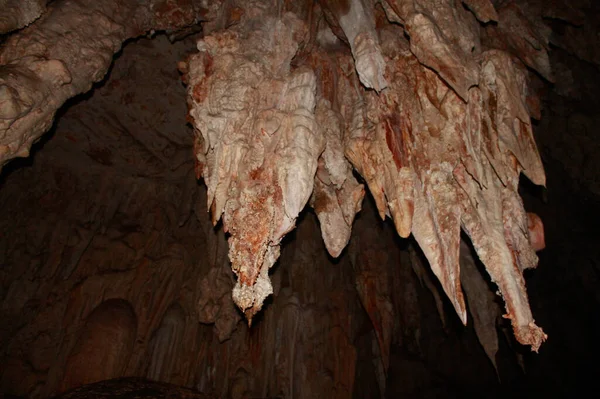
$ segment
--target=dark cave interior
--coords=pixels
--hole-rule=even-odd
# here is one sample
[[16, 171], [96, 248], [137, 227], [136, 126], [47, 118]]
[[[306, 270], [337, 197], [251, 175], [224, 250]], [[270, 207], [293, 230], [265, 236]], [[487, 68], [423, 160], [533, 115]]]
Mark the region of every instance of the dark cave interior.
[[[551, 83], [532, 69], [528, 70], [529, 85], [535, 87], [541, 103], [541, 116], [533, 120], [533, 130], [547, 179], [546, 187], [537, 186], [521, 175], [519, 189], [526, 210], [543, 219], [545, 243], [536, 269], [523, 271], [532, 314], [548, 336], [537, 354], [515, 340], [510, 321], [502, 317], [505, 304], [463, 232], [460, 281], [465, 289], [468, 323], [464, 326], [414, 237], [400, 238], [393, 221], [379, 219], [377, 199], [368, 191], [353, 224], [349, 243], [338, 258], [331, 257], [323, 240], [317, 211], [307, 206], [282, 242], [280, 258], [269, 273], [273, 291], [249, 327], [231, 295], [237, 277], [232, 272], [223, 222], [211, 224], [204, 181], [197, 178], [193, 123], [187, 115], [186, 88], [177, 64], [196, 52], [196, 42], [205, 35], [195, 28], [180, 35], [160, 32], [125, 41], [105, 76], [89, 91], [71, 98], [58, 110], [51, 128], [31, 149], [31, 156], [6, 163], [0, 176], [0, 393], [8, 398], [85, 397], [377, 398], [532, 397], [572, 397], [595, 391], [600, 347], [596, 339], [600, 334], [600, 160], [600, 53], [598, 33], [600, 5], [591, 0], [576, 0], [570, 6], [586, 23], [543, 18], [552, 35], [548, 53], [555, 81]], [[108, 379], [92, 391], [65, 391]], [[353, 172], [359, 183], [368, 184], [357, 172]], [[497, 8], [506, 2], [492, 1]]]

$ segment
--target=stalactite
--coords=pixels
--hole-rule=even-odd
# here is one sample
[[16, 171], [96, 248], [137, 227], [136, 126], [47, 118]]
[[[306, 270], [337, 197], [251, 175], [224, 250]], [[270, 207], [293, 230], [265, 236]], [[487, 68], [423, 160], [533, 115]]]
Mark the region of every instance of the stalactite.
[[317, 105], [316, 114], [317, 125], [326, 141], [326, 146], [320, 157], [314, 185], [314, 189], [310, 204], [315, 210], [320, 221], [323, 239], [330, 255], [337, 258], [346, 246], [350, 238], [353, 221], [356, 214], [360, 211], [362, 202], [365, 192], [362, 184], [358, 183], [352, 174], [352, 167], [343, 154], [341, 121], [339, 115], [332, 110], [329, 102], [322, 98]]
[[384, 76], [385, 64], [382, 55], [376, 30], [372, 6], [369, 1], [359, 0], [324, 0], [320, 2], [326, 11], [330, 12], [332, 23], [338, 24], [350, 46], [355, 62], [357, 72], [361, 82], [365, 87], [374, 89], [378, 92], [386, 88], [388, 84]]
[[[226, 3], [183, 0], [157, 0], [142, 2], [68, 0], [50, 3], [46, 12], [30, 26], [9, 36], [0, 54], [0, 163], [28, 154], [31, 145], [48, 129], [58, 108], [71, 96], [87, 91], [102, 78], [123, 41], [156, 28], [171, 31], [203, 20], [204, 36], [198, 41], [198, 52], [180, 64], [188, 90], [189, 119], [195, 130], [196, 177], [202, 177], [208, 188], [207, 202], [215, 225], [220, 219], [229, 237], [229, 256], [237, 278], [232, 297], [250, 322], [273, 290], [268, 273], [279, 257], [281, 239], [292, 230], [301, 211], [310, 203], [319, 217], [324, 242], [331, 256], [339, 256], [348, 242], [355, 215], [360, 209], [365, 190], [353, 173], [353, 169], [363, 178], [374, 198], [381, 218], [391, 217], [400, 236], [413, 235], [463, 323], [468, 319], [461, 285], [459, 256], [461, 230], [469, 235], [474, 248], [503, 297], [517, 340], [537, 350], [546, 337], [534, 321], [528, 303], [522, 271], [537, 266], [536, 250], [544, 246], [539, 219], [527, 215], [517, 191], [521, 172], [537, 185], [545, 185], [545, 175], [532, 132], [530, 114], [539, 118], [539, 109], [528, 86], [527, 66], [549, 81], [553, 79], [548, 60], [549, 30], [536, 18], [538, 14], [513, 1], [495, 2], [484, 0], [419, 0], [286, 2], [274, 0], [230, 1]], [[185, 224], [190, 196], [170, 213], [175, 221]], [[236, 318], [231, 316], [218, 335], [224, 339], [231, 333]], [[360, 282], [363, 297], [368, 297], [367, 280]], [[389, 344], [384, 332], [378, 336], [381, 346]], [[214, 318], [210, 308], [202, 308], [208, 321]]]
[[[365, 1], [321, 2], [322, 9], [312, 10], [314, 19], [325, 19], [332, 29], [318, 28], [316, 42], [307, 34], [305, 22], [289, 13], [270, 14], [256, 2], [239, 8], [242, 14], [236, 26], [210, 35], [198, 44], [201, 51], [184, 66], [189, 89], [190, 114], [197, 130], [198, 169], [208, 185], [214, 223], [225, 213], [224, 226], [230, 233], [230, 256], [239, 281], [233, 297], [251, 319], [271, 290], [266, 274], [278, 256], [277, 244], [290, 229], [312, 190], [311, 204], [319, 217], [326, 245], [331, 254], [337, 257], [347, 242], [354, 214], [360, 209], [361, 189], [350, 177], [342, 152], [368, 184], [382, 218], [391, 216], [401, 237], [413, 234], [464, 324], [468, 319], [460, 281], [460, 229], [469, 235], [478, 254], [505, 299], [517, 339], [537, 350], [546, 335], [535, 325], [527, 301], [522, 271], [538, 263], [527, 231], [528, 219], [516, 190], [521, 171], [536, 184], [545, 184], [544, 173], [531, 130], [525, 74], [508, 50], [549, 78], [542, 46], [531, 54], [515, 34], [488, 40], [494, 29], [502, 29], [505, 17], [536, 34], [535, 27], [507, 14], [505, 6], [498, 14], [489, 1], [462, 2], [451, 0], [441, 2], [389, 0], [382, 5], [388, 19], [399, 25], [376, 26], [376, 9]], [[281, 129], [285, 87], [299, 76], [304, 76], [304, 132]], [[312, 56], [291, 60], [306, 43], [312, 43]], [[481, 34], [489, 25], [481, 26], [478, 21], [499, 20], [482, 43]], [[278, 172], [287, 165], [296, 165], [295, 176]], [[354, 61], [344, 58], [344, 42], [348, 42]], [[359, 46], [360, 36], [370, 37], [367, 51]], [[262, 122], [265, 114], [280, 116], [277, 121]], [[297, 193], [293, 207], [288, 204], [291, 191]], [[297, 140], [302, 139], [306, 145], [299, 155]], [[300, 158], [285, 158], [292, 149]], [[288, 30], [278, 27], [284, 19]], [[254, 21], [261, 17], [260, 30]], [[288, 99], [301, 96], [289, 93]], [[274, 139], [280, 147], [269, 144]]]
[[499, 345], [498, 334], [496, 330], [496, 325], [501, 315], [501, 309], [495, 301], [495, 294], [489, 289], [487, 283], [478, 269], [474, 258], [471, 253], [471, 248], [465, 241], [461, 241], [460, 255], [461, 281], [466, 294], [470, 313], [472, 315], [475, 331], [480, 342], [492, 364], [498, 374], [498, 368], [496, 359], [496, 355], [499, 349]]
[[[358, 28], [373, 36], [372, 10], [356, 14], [356, 9], [366, 6], [360, 1], [322, 3], [335, 32], [341, 29], [352, 50], [356, 72], [339, 65], [331, 82], [337, 102], [311, 100], [306, 109], [313, 113], [308, 124], [311, 140], [326, 140], [310, 147], [310, 158], [304, 158], [304, 169], [282, 188], [283, 202], [260, 183], [247, 187], [258, 178], [277, 191], [276, 166], [277, 150], [266, 158], [265, 131], [285, 147], [294, 148], [294, 140], [279, 131], [280, 121], [269, 130], [256, 126], [261, 112], [280, 113], [281, 105], [261, 98], [254, 86], [268, 87], [270, 93], [279, 93], [286, 83], [274, 79], [308, 73], [301, 65], [295, 71], [288, 66], [301, 42], [293, 40], [285, 47], [286, 32], [277, 31], [277, 19], [255, 5], [244, 9], [239, 26], [206, 38], [199, 46], [203, 51], [187, 64], [192, 117], [198, 130], [200, 171], [208, 183], [214, 222], [225, 212], [225, 228], [230, 231], [230, 255], [239, 280], [233, 297], [250, 319], [270, 292], [266, 271], [277, 259], [277, 245], [305, 203], [306, 194], [287, 213], [285, 195], [294, 184], [305, 194], [314, 188], [305, 183], [308, 176], [316, 176], [312, 203], [320, 217], [325, 241], [332, 255], [339, 255], [347, 240], [348, 232], [352, 221], [343, 214], [340, 199], [351, 198], [351, 216], [358, 210], [361, 196], [336, 195], [330, 183], [340, 189], [340, 178], [332, 174], [333, 158], [343, 143], [347, 157], [366, 180], [374, 196], [381, 216], [391, 215], [401, 236], [414, 234], [462, 320], [466, 324], [466, 309], [460, 284], [459, 248], [461, 226], [471, 237], [476, 249], [502, 292], [518, 339], [536, 350], [545, 336], [534, 324], [527, 303], [521, 271], [538, 262], [529, 243], [526, 216], [515, 190], [521, 170], [537, 184], [545, 184], [544, 175], [534, 142], [524, 97], [526, 93], [525, 78], [506, 53], [481, 49], [477, 19], [454, 1], [442, 2], [442, 9], [429, 2], [387, 2], [385, 9], [403, 24], [411, 40], [404, 40], [401, 28], [381, 28], [379, 35], [384, 44], [380, 49], [379, 40], [371, 40], [372, 67], [367, 74], [355, 45]], [[469, 7], [483, 20], [498, 18], [488, 2], [469, 2]], [[219, 107], [232, 93], [238, 93], [239, 107]], [[279, 39], [274, 50], [268, 51], [260, 46], [277, 32]], [[252, 225], [252, 235], [238, 226], [253, 215], [261, 215]], [[269, 66], [248, 60], [258, 49]], [[253, 30], [251, 21], [259, 15], [264, 27], [258, 33]], [[386, 65], [385, 78], [376, 80], [383, 59]], [[376, 89], [380, 94], [359, 88], [358, 82]], [[314, 99], [314, 88], [304, 95]], [[250, 203], [248, 193], [261, 203]], [[360, 14], [360, 21], [346, 22]], [[242, 33], [255, 42], [242, 40]], [[277, 210], [288, 218], [277, 218]], [[321, 129], [313, 127], [316, 119]], [[336, 133], [344, 125], [344, 133]]]
[[307, 32], [305, 24], [290, 12], [277, 16], [267, 2], [244, 2], [242, 19], [237, 26], [209, 35], [197, 44], [201, 52], [191, 57], [184, 69], [188, 71], [190, 114], [197, 130], [198, 170], [208, 185], [208, 204], [215, 224], [223, 216], [224, 229], [229, 233], [230, 256], [232, 267], [239, 278], [233, 294], [235, 303], [245, 312], [249, 322], [260, 309], [265, 298], [273, 292], [267, 273], [279, 257], [279, 244], [284, 235], [294, 228], [296, 218], [311, 196], [319, 155], [323, 152], [325, 141], [318, 131], [315, 117], [316, 97], [316, 79], [312, 70], [301, 68], [291, 70], [290, 64]]

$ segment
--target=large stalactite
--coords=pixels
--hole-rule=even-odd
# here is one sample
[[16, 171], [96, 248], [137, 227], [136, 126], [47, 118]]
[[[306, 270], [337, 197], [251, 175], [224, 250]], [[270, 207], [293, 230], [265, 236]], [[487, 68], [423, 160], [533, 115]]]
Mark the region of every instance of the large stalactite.
[[[506, 303], [506, 313], [518, 341], [536, 352], [547, 336], [533, 321], [522, 272], [537, 265], [536, 251], [544, 247], [543, 228], [539, 217], [526, 213], [517, 189], [521, 173], [538, 185], [545, 185], [545, 175], [532, 132], [531, 117], [539, 118], [539, 105], [528, 83], [533, 70], [549, 81], [552, 77], [547, 54], [549, 33], [535, 17], [542, 12], [532, 0], [532, 12], [515, 1], [461, 0], [330, 0], [298, 2], [267, 0], [212, 2], [193, 0], [110, 1], [67, 0], [50, 2], [23, 2], [13, 19], [0, 25], [3, 33], [31, 25], [8, 36], [0, 53], [0, 164], [29, 153], [31, 146], [51, 125], [56, 111], [69, 98], [88, 90], [103, 78], [122, 42], [154, 30], [174, 31], [201, 22], [204, 34], [197, 44], [198, 52], [178, 64], [188, 91], [189, 122], [193, 124], [197, 178], [203, 178], [208, 190], [207, 203], [215, 226], [221, 219], [229, 238], [229, 258], [237, 279], [232, 298], [250, 323], [273, 290], [268, 272], [279, 259], [281, 240], [294, 229], [301, 211], [309, 204], [318, 216], [324, 242], [330, 255], [338, 258], [349, 241], [353, 222], [365, 195], [363, 180], [374, 199], [381, 218], [391, 217], [400, 237], [414, 236], [463, 324], [467, 322], [464, 286], [478, 335], [491, 359], [497, 348], [493, 317], [484, 312], [493, 302], [464, 244], [461, 252], [461, 231], [465, 233]], [[357, 290], [377, 332], [384, 371], [388, 365], [393, 313], [389, 310], [382, 268], [371, 260], [356, 279]], [[227, 339], [238, 319], [231, 314], [220, 327], [219, 338]], [[214, 322], [214, 314], [203, 314], [204, 319]]]
[[[382, 218], [391, 216], [401, 237], [413, 234], [464, 324], [468, 321], [460, 279], [460, 229], [467, 233], [477, 253], [504, 298], [517, 340], [537, 351], [546, 336], [535, 323], [529, 307], [522, 271], [538, 265], [530, 234], [543, 232], [541, 226], [529, 232], [527, 216], [517, 190], [521, 172], [537, 185], [545, 185], [545, 175], [532, 133], [526, 70], [517, 57], [549, 78], [545, 52], [525, 46], [516, 32], [484, 33], [487, 29], [502, 30], [505, 13], [498, 14], [489, 1], [467, 2], [470, 12], [458, 1], [391, 1], [379, 3], [356, 1], [321, 1], [317, 7], [307, 2], [304, 10], [288, 8], [286, 3], [264, 1], [240, 2], [224, 12], [232, 27], [208, 33], [198, 44], [199, 51], [182, 66], [188, 86], [190, 114], [196, 130], [198, 175], [204, 177], [209, 189], [209, 202], [214, 224], [224, 215], [224, 229], [230, 233], [230, 257], [239, 281], [234, 291], [235, 302], [251, 318], [271, 291], [267, 272], [277, 259], [279, 242], [294, 226], [295, 220], [314, 190], [312, 205], [318, 214], [327, 247], [333, 256], [338, 256], [348, 240], [348, 230], [362, 200], [362, 190], [350, 172], [342, 152], [368, 184]], [[526, 24], [524, 19], [507, 17], [511, 24]], [[500, 24], [482, 25], [478, 21], [500, 20]], [[511, 2], [512, 13], [518, 6]]]

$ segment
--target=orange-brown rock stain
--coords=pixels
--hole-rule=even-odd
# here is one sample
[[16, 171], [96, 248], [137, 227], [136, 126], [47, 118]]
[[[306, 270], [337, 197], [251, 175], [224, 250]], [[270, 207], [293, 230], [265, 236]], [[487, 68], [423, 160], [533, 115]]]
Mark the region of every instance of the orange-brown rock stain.
[[207, 53], [205, 53], [203, 58], [204, 70], [204, 76], [193, 88], [192, 96], [194, 100], [198, 103], [202, 103], [206, 98], [208, 94], [208, 86], [207, 82], [208, 78], [212, 75], [213, 71], [213, 58]]
[[262, 262], [257, 262], [258, 258], [264, 256], [264, 246], [270, 235], [271, 219], [267, 216], [270, 214], [269, 209], [272, 195], [267, 188], [261, 188], [256, 194], [250, 202], [243, 208], [237, 211], [238, 215], [232, 219], [241, 221], [235, 229], [236, 241], [237, 257], [246, 265], [245, 272], [239, 274], [240, 283], [250, 286], [254, 285], [258, 276]]

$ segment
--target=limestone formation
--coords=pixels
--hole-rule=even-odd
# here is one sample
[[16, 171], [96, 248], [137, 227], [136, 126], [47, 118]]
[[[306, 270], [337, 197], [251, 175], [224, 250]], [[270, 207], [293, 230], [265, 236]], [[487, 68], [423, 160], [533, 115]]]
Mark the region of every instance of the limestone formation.
[[[53, 2], [36, 23], [8, 37], [0, 52], [0, 167], [12, 158], [28, 156], [32, 144], [51, 127], [55, 113], [64, 102], [75, 95], [89, 91], [94, 83], [99, 82], [105, 75], [112, 62], [114, 54], [120, 50], [123, 42], [154, 30], [177, 29], [195, 23], [200, 17], [200, 1], [178, 0], [151, 0], [146, 2], [102, 0], [66, 0]], [[26, 4], [36, 2], [30, 1], [20, 5], [18, 10], [24, 9]]]
[[[55, 135], [29, 168], [17, 169], [0, 191], [2, 218], [0, 245], [2, 316], [15, 322], [0, 329], [0, 361], [11, 365], [0, 376], [1, 387], [17, 379], [26, 387], [16, 393], [38, 398], [102, 379], [134, 374], [197, 388], [221, 396], [316, 396], [361, 397], [356, 380], [385, 392], [396, 345], [425, 356], [424, 324], [433, 329], [424, 308], [441, 318], [439, 329], [448, 334], [454, 323], [474, 324], [469, 333], [500, 375], [501, 324], [510, 324], [515, 340], [537, 352], [547, 336], [536, 323], [526, 289], [524, 271], [538, 266], [538, 252], [548, 244], [541, 216], [527, 212], [519, 191], [522, 175], [534, 186], [546, 186], [546, 174], [534, 135], [532, 118], [544, 121], [538, 90], [552, 81], [565, 96], [569, 92], [567, 68], [552, 70], [552, 44], [592, 65], [600, 64], [597, 52], [583, 48], [598, 41], [591, 33], [581, 42], [577, 32], [589, 32], [591, 17], [564, 1], [518, 0], [330, 0], [308, 1], [258, 0], [104, 0], [0, 1], [0, 139], [0, 167], [16, 157], [28, 157], [33, 144], [56, 123]], [[125, 41], [146, 36], [135, 44], [139, 55], [129, 55], [106, 76]], [[596, 176], [598, 172], [569, 160], [567, 174]], [[597, 147], [596, 140], [588, 137], [578, 142], [578, 152]], [[569, 128], [592, 131], [575, 116], [569, 116]], [[73, 104], [62, 119], [54, 117], [69, 98]], [[84, 369], [88, 357], [99, 364], [96, 374]], [[552, 24], [566, 24], [558, 34]], [[92, 90], [91, 98], [77, 96]]]
[[2, 14], [0, 14], [0, 34], [4, 34], [24, 27], [32, 23], [42, 15], [46, 10], [46, 5], [50, 0], [2, 0], [0, 3], [0, 9], [2, 9]]
[[[190, 114], [196, 130], [197, 170], [208, 186], [213, 224], [224, 215], [224, 228], [230, 235], [230, 256], [238, 281], [233, 297], [250, 321], [272, 290], [267, 273], [279, 256], [278, 242], [294, 227], [295, 220], [314, 190], [311, 202], [320, 219], [326, 246], [337, 257], [347, 242], [354, 214], [360, 209], [361, 191], [349, 174], [342, 152], [366, 181], [382, 217], [391, 216], [401, 237], [413, 234], [464, 324], [468, 321], [460, 280], [459, 250], [461, 229], [467, 233], [504, 299], [518, 341], [537, 350], [547, 336], [533, 322], [521, 272], [538, 264], [527, 228], [527, 216], [516, 190], [521, 172], [538, 185], [545, 185], [545, 175], [533, 136], [527, 100], [527, 76], [517, 57], [550, 79], [543, 46], [533, 52], [521, 45], [523, 38], [505, 18], [535, 33], [535, 26], [509, 12], [506, 5], [498, 15], [490, 2], [469, 2], [473, 14], [454, 0], [442, 1], [387, 1], [384, 8], [387, 18], [403, 26], [385, 24], [375, 29], [376, 8], [366, 2], [320, 2], [322, 9], [310, 7], [306, 12], [273, 7], [269, 2], [243, 2], [234, 7], [236, 21], [232, 27], [210, 33], [197, 44], [200, 51], [181, 66], [188, 85]], [[478, 20], [499, 20], [486, 35]], [[344, 58], [344, 41], [349, 44], [353, 59]], [[340, 36], [338, 41], [327, 32], [326, 22]], [[331, 39], [313, 41], [314, 31]], [[493, 32], [507, 25], [502, 35]], [[311, 45], [311, 58], [303, 55]]]

